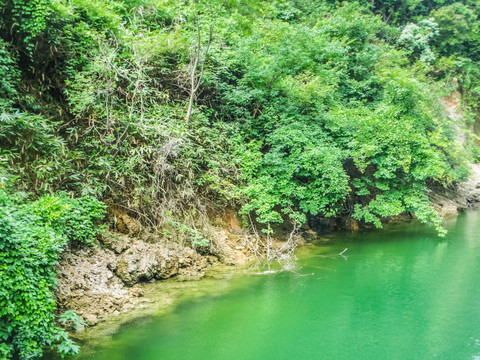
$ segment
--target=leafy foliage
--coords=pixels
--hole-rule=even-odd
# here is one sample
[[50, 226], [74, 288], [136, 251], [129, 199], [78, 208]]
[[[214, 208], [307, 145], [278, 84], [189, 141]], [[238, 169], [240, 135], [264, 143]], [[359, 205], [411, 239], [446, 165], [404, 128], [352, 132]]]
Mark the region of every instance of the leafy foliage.
[[65, 195], [42, 197], [35, 201], [29, 201], [19, 195], [13, 195], [4, 189], [0, 189], [0, 282], [2, 286], [0, 290], [0, 336], [2, 340], [1, 353], [3, 358], [19, 357], [24, 359], [41, 357], [44, 346], [48, 345], [56, 347], [61, 355], [76, 354], [79, 348], [68, 337], [66, 332], [56, 325], [55, 316], [56, 305], [53, 292], [56, 284], [55, 266], [61, 253], [69, 240], [91, 243], [97, 231], [94, 222], [104, 216], [103, 207], [98, 201], [90, 198], [71, 199]]
[[[13, 68], [3, 98], [22, 92], [18, 102], [5, 104], [2, 116], [1, 160], [17, 178], [39, 194], [67, 190], [79, 195], [100, 197], [109, 204], [123, 207], [146, 223], [161, 228], [175, 221], [193, 230], [208, 206], [217, 207], [229, 202], [241, 203], [244, 213], [256, 214], [260, 223], [291, 221], [302, 222], [309, 216], [351, 215], [380, 226], [382, 217], [414, 210], [419, 218], [438, 225], [439, 221], [424, 194], [430, 181], [452, 184], [464, 175], [461, 151], [451, 136], [455, 125], [443, 118], [434, 107], [432, 72], [461, 71], [457, 76], [471, 104], [478, 91], [476, 69], [473, 63], [477, 9], [473, 2], [454, 3], [449, 1], [385, 1], [352, 3], [333, 1], [317, 4], [301, 1], [225, 2], [214, 0], [199, 3], [197, 9], [174, 0], [120, 1], [75, 0], [38, 3], [35, 10], [20, 7], [22, 0], [5, 2], [6, 14], [26, 13], [20, 17], [2, 15], [3, 26], [17, 21], [16, 36], [4, 38], [5, 68]], [[184, 122], [192, 36], [198, 23], [203, 34], [214, 24], [215, 31], [192, 121]], [[30, 63], [42, 69], [35, 73], [12, 55], [18, 50], [29, 53]], [[441, 71], [433, 70], [437, 63], [447, 64], [445, 57], [455, 53], [459, 56]], [[51, 48], [49, 56], [34, 49]], [[25, 87], [19, 83], [20, 73], [24, 78]], [[396, 30], [387, 24], [402, 24]]]
[[17, 95], [17, 87], [19, 83], [19, 78], [20, 74], [15, 60], [12, 56], [10, 52], [10, 47], [4, 41], [0, 40], [0, 76], [2, 80], [0, 87], [0, 106], [6, 106], [12, 104], [13, 100]]
[[22, 44], [30, 55], [33, 54], [37, 37], [45, 31], [47, 26], [46, 21], [52, 10], [48, 0], [1, 0], [0, 5], [3, 9], [3, 15], [0, 21], [0, 26], [5, 29], [9, 27], [11, 33], [16, 41]]
[[[67, 241], [90, 245], [105, 208], [96, 198], [113, 207], [119, 207], [169, 237], [174, 233], [200, 251], [208, 251], [207, 215], [228, 207], [239, 208], [270, 233], [272, 223], [292, 222], [297, 226], [312, 217], [348, 216], [381, 227], [384, 217], [412, 211], [421, 221], [432, 224], [442, 234], [441, 221], [427, 199], [431, 183], [448, 186], [467, 177], [465, 149], [478, 158], [477, 136], [470, 130], [469, 143], [459, 145], [454, 134], [461, 125], [445, 117], [437, 106], [441, 88], [458, 82], [469, 127], [476, 124], [480, 92], [479, 7], [476, 1], [428, 0], [324, 1], [235, 1], [209, 0], [196, 3], [173, 0], [90, 0], [50, 1], [2, 0], [0, 22], [0, 185], [16, 178], [16, 190], [31, 194], [33, 201], [10, 196], [2, 189], [2, 245], [10, 250], [1, 260], [16, 264], [15, 273], [0, 273], [20, 304], [20, 293], [26, 292], [25, 315], [17, 308], [5, 307], [0, 326], [0, 356], [36, 356], [44, 345], [57, 344], [62, 354], [77, 350], [54, 324], [52, 291], [55, 282], [52, 267]], [[209, 38], [208, 28], [214, 30], [192, 116], [185, 122], [194, 43]], [[10, 282], [25, 268], [31, 274], [15, 283]], [[31, 289], [32, 279], [43, 279], [42, 287]], [[38, 253], [30, 268], [26, 262]]]
[[242, 172], [246, 185], [243, 190], [248, 203], [242, 208], [245, 213], [255, 211], [260, 223], [283, 222], [287, 213], [294, 222], [304, 222], [306, 214], [326, 216], [349, 213], [358, 219], [381, 226], [381, 218], [410, 211], [422, 220], [433, 224], [442, 233], [440, 221], [424, 193], [428, 182], [433, 180], [446, 184], [456, 181], [463, 170], [461, 152], [450, 138], [452, 124], [440, 118], [431, 105], [429, 93], [431, 88], [423, 71], [410, 69], [407, 55], [417, 56], [425, 62], [433, 61], [430, 43], [437, 31], [435, 23], [430, 20], [421, 21], [422, 30], [416, 35], [404, 32], [400, 42], [409, 49], [407, 54], [382, 43], [380, 38], [386, 27], [357, 5], [346, 4], [332, 12], [327, 10], [313, 28], [297, 25], [272, 24], [259, 26], [248, 39], [237, 40], [231, 46], [231, 66], [224, 71], [220, 85], [222, 112], [235, 122], [240, 122], [242, 135], [250, 144], [241, 150], [243, 168]]
[[411, 56], [420, 60], [426, 63], [430, 63], [435, 60], [435, 55], [431, 49], [431, 42], [438, 34], [438, 25], [431, 19], [425, 19], [420, 21], [418, 25], [411, 23], [405, 26], [398, 40], [399, 44], [404, 46], [411, 54]]

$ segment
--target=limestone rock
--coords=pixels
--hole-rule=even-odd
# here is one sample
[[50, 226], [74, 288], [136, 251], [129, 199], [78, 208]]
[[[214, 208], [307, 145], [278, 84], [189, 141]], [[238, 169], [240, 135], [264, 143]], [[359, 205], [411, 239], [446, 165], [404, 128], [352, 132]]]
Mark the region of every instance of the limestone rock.
[[232, 234], [228, 231], [221, 230], [213, 234], [213, 239], [215, 256], [209, 254], [201, 255], [191, 248], [161, 238], [159, 234], [150, 234], [144, 230], [134, 237], [130, 234], [103, 234], [98, 237], [101, 246], [68, 249], [62, 254], [62, 258], [57, 268], [59, 278], [56, 294], [59, 310], [74, 310], [91, 326], [103, 321], [108, 317], [117, 315], [142, 306], [150, 301], [144, 294], [142, 286], [135, 285], [143, 282], [159, 280], [177, 276], [181, 279], [197, 280], [205, 275], [205, 269], [218, 262], [221, 256], [226, 263], [237, 264], [248, 261], [246, 244], [240, 241], [240, 237]]
[[144, 290], [142, 288], [138, 287], [134, 287], [130, 289], [129, 292], [130, 295], [136, 297], [143, 297], [144, 295]]
[[120, 256], [116, 273], [125, 284], [131, 286], [142, 281], [148, 281], [154, 279], [165, 279], [174, 276], [178, 271], [178, 257], [169, 253], [163, 246], [138, 242], [131, 247]]
[[131, 240], [128, 236], [124, 235], [114, 235], [110, 233], [103, 232], [98, 235], [98, 240], [104, 245], [108, 248], [114, 251], [115, 253], [120, 254], [130, 246]]
[[139, 222], [124, 212], [120, 211], [113, 211], [110, 217], [113, 224], [113, 228], [117, 231], [124, 234], [135, 234], [142, 228]]
[[93, 314], [85, 314], [83, 317], [87, 324], [90, 326], [96, 325], [98, 322], [98, 317]]

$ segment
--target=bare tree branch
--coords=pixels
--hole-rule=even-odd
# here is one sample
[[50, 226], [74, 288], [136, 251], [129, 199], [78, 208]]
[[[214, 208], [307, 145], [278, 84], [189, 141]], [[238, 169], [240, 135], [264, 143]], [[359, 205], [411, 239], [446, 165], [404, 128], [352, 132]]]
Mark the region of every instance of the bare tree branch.
[[[195, 99], [203, 78], [205, 67], [205, 65], [210, 48], [213, 37], [214, 26], [213, 22], [210, 26], [208, 41], [204, 51], [203, 52], [203, 58], [201, 61], [200, 72], [197, 76], [197, 71], [202, 51], [201, 36], [200, 26], [198, 18], [198, 13], [196, 5], [196, 0], [193, 1], [194, 9], [194, 19], [197, 38], [196, 41], [196, 49], [194, 57], [192, 60], [192, 65], [190, 75], [190, 80], [189, 101], [185, 120], [188, 125], [191, 116]], [[220, 5], [219, 11], [225, 6], [226, 0]]]

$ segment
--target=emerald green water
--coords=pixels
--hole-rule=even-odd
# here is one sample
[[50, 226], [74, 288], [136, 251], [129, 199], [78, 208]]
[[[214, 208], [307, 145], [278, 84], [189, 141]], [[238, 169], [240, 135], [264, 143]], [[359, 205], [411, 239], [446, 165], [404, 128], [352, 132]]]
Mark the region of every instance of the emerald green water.
[[[182, 303], [171, 312], [160, 316], [149, 315], [123, 325], [114, 336], [93, 348], [87, 343], [83, 354], [78, 359], [106, 360], [215, 359], [243, 360], [272, 359], [480, 359], [480, 212], [468, 212], [446, 224], [450, 232], [445, 239], [437, 238], [429, 228], [415, 224], [405, 224], [363, 234], [338, 234], [330, 238], [328, 243], [301, 250], [296, 273], [287, 272], [270, 275], [240, 275], [217, 280], [226, 290], [219, 294], [202, 296]], [[343, 257], [335, 255], [348, 248]]]

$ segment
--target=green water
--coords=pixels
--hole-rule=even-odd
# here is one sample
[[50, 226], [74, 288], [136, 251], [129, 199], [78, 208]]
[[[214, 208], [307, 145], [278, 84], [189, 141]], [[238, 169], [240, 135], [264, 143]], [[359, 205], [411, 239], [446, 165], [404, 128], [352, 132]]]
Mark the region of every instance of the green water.
[[[480, 212], [469, 212], [448, 223], [449, 235], [442, 240], [426, 227], [414, 224], [397, 225], [388, 229], [361, 234], [338, 234], [331, 237], [328, 243], [301, 250], [297, 271], [266, 275], [232, 276], [218, 282], [227, 289], [220, 294], [206, 295], [181, 303], [171, 312], [160, 316], [150, 315], [125, 324], [110, 338], [100, 345], [93, 347], [85, 344], [85, 351], [78, 359], [112, 360], [215, 359], [317, 359], [480, 359]], [[348, 248], [343, 256], [334, 255]]]

